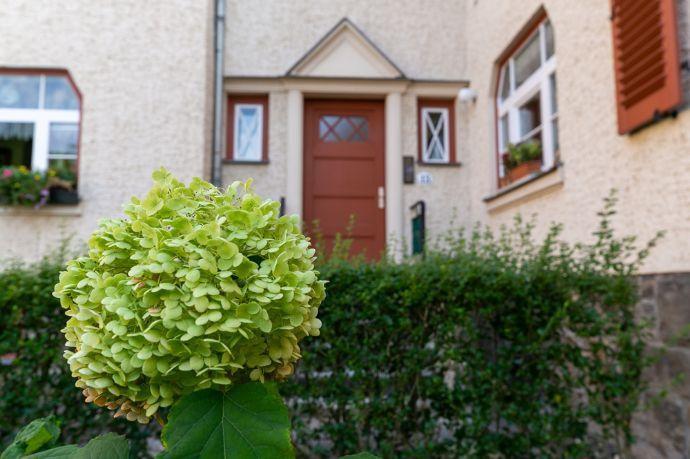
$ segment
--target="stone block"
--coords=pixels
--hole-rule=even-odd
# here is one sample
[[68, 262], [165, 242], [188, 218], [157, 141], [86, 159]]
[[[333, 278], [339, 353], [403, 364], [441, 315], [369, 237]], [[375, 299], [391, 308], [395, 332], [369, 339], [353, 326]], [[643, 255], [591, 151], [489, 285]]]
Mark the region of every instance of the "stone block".
[[667, 343], [675, 345], [690, 345], [690, 273], [680, 273], [676, 274], [668, 274], [658, 277], [656, 289], [657, 306], [659, 317], [659, 327], [661, 339]]

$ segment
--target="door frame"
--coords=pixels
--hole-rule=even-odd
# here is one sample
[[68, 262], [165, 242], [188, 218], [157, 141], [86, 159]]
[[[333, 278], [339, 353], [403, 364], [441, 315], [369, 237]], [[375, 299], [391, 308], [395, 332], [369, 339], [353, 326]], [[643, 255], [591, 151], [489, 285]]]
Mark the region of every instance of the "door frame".
[[[307, 200], [313, 191], [308, 181], [307, 170], [310, 166], [307, 161], [308, 151], [310, 144], [310, 137], [314, 133], [309, 131], [315, 127], [310, 123], [318, 123], [318, 119], [312, 119], [309, 113], [310, 105], [316, 110], [323, 110], [328, 106], [332, 104], [334, 111], [358, 110], [377, 110], [381, 116], [380, 136], [381, 144], [376, 154], [381, 154], [382, 169], [379, 176], [384, 192], [384, 209], [376, 208], [377, 214], [375, 225], [377, 226], [376, 233], [382, 237], [382, 246], [380, 250], [385, 252], [390, 242], [390, 238], [387, 229], [387, 211], [388, 207], [387, 184], [386, 125], [386, 108], [385, 101], [379, 98], [345, 98], [323, 97], [309, 97], [304, 100], [303, 107], [303, 127], [302, 182], [302, 216], [306, 224], [306, 216], [308, 207]], [[384, 215], [378, 215], [381, 210]]]

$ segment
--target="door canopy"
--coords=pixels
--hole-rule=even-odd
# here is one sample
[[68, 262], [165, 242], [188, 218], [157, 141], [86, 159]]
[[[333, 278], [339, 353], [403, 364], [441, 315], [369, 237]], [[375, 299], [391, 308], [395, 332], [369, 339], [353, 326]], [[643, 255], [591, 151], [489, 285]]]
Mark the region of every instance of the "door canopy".
[[298, 77], [348, 78], [381, 79], [406, 79], [405, 75], [367, 36], [348, 19], [344, 18], [320, 40], [287, 72], [287, 76]]

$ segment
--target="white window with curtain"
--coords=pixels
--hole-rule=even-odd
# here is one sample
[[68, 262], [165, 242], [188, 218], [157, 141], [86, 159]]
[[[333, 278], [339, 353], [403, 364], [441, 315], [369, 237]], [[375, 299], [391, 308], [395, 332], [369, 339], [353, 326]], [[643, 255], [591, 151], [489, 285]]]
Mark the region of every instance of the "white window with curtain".
[[51, 167], [66, 167], [76, 172], [76, 163], [79, 133], [80, 105], [77, 93], [66, 75], [58, 74], [38, 74], [0, 73], [0, 166], [24, 166], [33, 170], [44, 171]]
[[510, 145], [519, 145], [526, 142], [535, 142], [540, 145], [542, 154], [542, 170], [548, 170], [556, 164], [558, 148], [558, 114], [556, 100], [556, 58], [554, 50], [554, 36], [552, 26], [549, 20], [545, 19], [527, 39], [521, 47], [506, 60], [500, 70], [497, 103], [497, 124], [499, 163], [499, 177], [503, 177], [505, 173], [503, 158]]

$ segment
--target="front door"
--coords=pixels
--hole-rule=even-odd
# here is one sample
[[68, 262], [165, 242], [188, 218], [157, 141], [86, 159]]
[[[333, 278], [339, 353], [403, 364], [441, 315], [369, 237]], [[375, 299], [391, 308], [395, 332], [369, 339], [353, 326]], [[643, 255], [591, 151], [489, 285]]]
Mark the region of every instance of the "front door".
[[363, 254], [369, 259], [378, 259], [385, 248], [384, 131], [384, 107], [382, 101], [318, 100], [306, 100], [305, 104], [304, 133], [304, 219], [310, 229], [316, 221], [320, 235], [312, 232], [312, 236], [321, 237], [328, 248], [332, 247], [336, 234], [347, 235], [352, 241], [351, 254]]

